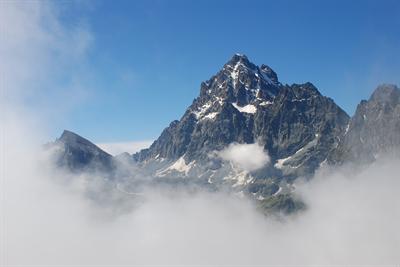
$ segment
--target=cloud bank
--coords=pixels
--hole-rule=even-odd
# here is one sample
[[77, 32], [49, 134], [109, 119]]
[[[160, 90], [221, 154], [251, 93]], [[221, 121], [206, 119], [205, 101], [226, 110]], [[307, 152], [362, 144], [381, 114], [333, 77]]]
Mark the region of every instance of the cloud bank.
[[218, 152], [218, 156], [224, 160], [228, 161], [242, 169], [249, 171], [253, 171], [259, 169], [263, 167], [269, 163], [270, 159], [268, 155], [264, 150], [262, 146], [256, 143], [252, 144], [241, 144], [233, 143], [223, 150]]
[[151, 145], [153, 141], [149, 141], [144, 141], [124, 142], [119, 142], [101, 143], [95, 144], [98, 146], [102, 149], [108, 153], [112, 155], [117, 155], [122, 153], [127, 152], [130, 154], [132, 154], [141, 150], [142, 149], [147, 148]]
[[[222, 193], [171, 191], [147, 189], [137, 208], [130, 212], [117, 215], [108, 211], [109, 207], [93, 204], [83, 193], [81, 187], [72, 187], [68, 184], [56, 183], [53, 173], [43, 168], [43, 163], [37, 160], [38, 150], [26, 150], [32, 146], [28, 140], [13, 148], [12, 154], [7, 152], [4, 189], [5, 197], [2, 213], [4, 217], [2, 228], [6, 230], [2, 236], [4, 261], [10, 265], [143, 265], [300, 265], [326, 265], [333, 264], [372, 265], [395, 264], [400, 260], [397, 250], [400, 244], [400, 236], [397, 230], [400, 222], [400, 203], [397, 192], [400, 185], [398, 178], [399, 162], [380, 162], [358, 174], [343, 172], [321, 172], [311, 182], [297, 185], [297, 190], [308, 206], [307, 211], [281, 221], [262, 216], [250, 201]], [[85, 179], [79, 175], [78, 180]]]

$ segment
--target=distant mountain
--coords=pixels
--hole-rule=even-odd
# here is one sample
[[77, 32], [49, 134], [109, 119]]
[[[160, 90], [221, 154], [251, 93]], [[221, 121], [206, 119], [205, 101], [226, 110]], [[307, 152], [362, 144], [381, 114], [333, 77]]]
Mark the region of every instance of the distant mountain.
[[59, 166], [75, 172], [97, 170], [95, 171], [110, 172], [114, 168], [113, 157], [86, 139], [70, 131], [64, 130], [60, 138], [50, 145], [56, 159], [56, 164]]
[[[89, 141], [67, 130], [50, 146], [57, 148], [56, 158], [59, 165], [74, 171], [90, 171], [97, 170], [113, 175], [118, 191], [121, 186], [125, 188], [122, 192], [135, 191], [144, 183], [154, 185], [163, 184], [199, 186], [212, 190], [229, 189], [238, 194], [247, 195], [259, 201], [261, 208], [267, 212], [276, 210], [290, 213], [304, 207], [302, 203], [292, 197], [293, 181], [299, 177], [311, 177], [322, 164], [338, 165], [348, 162], [371, 162], [383, 153], [400, 151], [400, 91], [395, 85], [382, 85], [377, 88], [368, 101], [363, 100], [358, 106], [355, 115], [351, 118], [331, 99], [322, 95], [312, 83], [286, 85], [279, 82], [276, 72], [266, 65], [258, 66], [250, 62], [246, 55], [236, 54], [215, 75], [201, 84], [199, 95], [186, 110], [180, 120], [173, 121], [150, 147], [130, 156], [126, 153], [117, 157], [112, 157]], [[218, 156], [221, 151], [233, 144], [253, 144], [258, 143], [269, 155], [272, 162], [262, 168], [251, 171], [239, 168]]]
[[343, 163], [347, 162], [364, 163], [372, 162], [383, 154], [398, 154], [400, 151], [400, 89], [394, 85], [385, 84], [377, 87], [368, 101], [362, 100], [357, 107], [355, 114], [350, 121], [347, 127], [343, 137], [338, 147], [330, 156], [331, 164]]

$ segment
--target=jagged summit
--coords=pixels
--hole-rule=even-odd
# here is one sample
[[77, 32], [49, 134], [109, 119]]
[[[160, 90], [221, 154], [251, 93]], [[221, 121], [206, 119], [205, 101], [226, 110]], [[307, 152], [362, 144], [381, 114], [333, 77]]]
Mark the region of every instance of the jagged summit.
[[[260, 67], [251, 62], [246, 55], [240, 54], [236, 54], [224, 65], [223, 70], [225, 70], [232, 75], [233, 80], [237, 82], [238, 75], [242, 72], [246, 74], [255, 75], [258, 79], [258, 76], [266, 82], [277, 85], [279, 83], [277, 75], [268, 65], [262, 64]], [[239, 79], [238, 82], [242, 82]]]
[[200, 95], [195, 101], [193, 108], [197, 114], [206, 108], [213, 106], [213, 103], [217, 103], [221, 106], [225, 103], [229, 103], [241, 107], [248, 105], [258, 105], [262, 103], [266, 104], [272, 101], [277, 94], [281, 85], [275, 72], [270, 67], [263, 65], [260, 67], [249, 61], [247, 56], [239, 54], [235, 54], [223, 67], [218, 73], [205, 82], [201, 83]]
[[237, 70], [242, 70], [246, 68], [251, 70], [255, 73], [259, 75], [262, 75], [264, 79], [272, 83], [277, 84], [279, 83], [277, 75], [275, 71], [267, 65], [263, 64], [260, 66], [258, 66], [251, 62], [247, 56], [243, 54], [236, 54], [232, 56], [232, 58], [224, 65], [224, 69], [232, 69], [238, 72]]
[[[313, 171], [326, 158], [328, 153], [336, 143], [336, 136], [345, 129], [349, 118], [347, 114], [330, 99], [321, 95], [316, 87], [311, 83], [287, 85], [282, 85], [278, 80], [277, 74], [267, 65], [258, 66], [251, 62], [246, 55], [235, 54], [215, 75], [201, 85], [200, 94], [187, 109], [181, 119], [170, 124], [150, 147], [132, 156], [139, 162], [163, 158], [169, 160], [189, 163], [193, 161], [207, 162], [210, 152], [220, 150], [232, 143], [250, 143], [261, 142], [267, 151], [271, 152], [271, 158], [282, 163], [277, 165], [285, 174], [297, 172], [302, 173]], [[282, 159], [293, 157], [283, 163]], [[318, 151], [316, 154], [310, 151]]]
[[228, 63], [231, 62], [235, 63], [240, 61], [244, 61], [248, 63], [250, 63], [248, 57], [244, 54], [239, 53], [235, 53], [232, 57]]

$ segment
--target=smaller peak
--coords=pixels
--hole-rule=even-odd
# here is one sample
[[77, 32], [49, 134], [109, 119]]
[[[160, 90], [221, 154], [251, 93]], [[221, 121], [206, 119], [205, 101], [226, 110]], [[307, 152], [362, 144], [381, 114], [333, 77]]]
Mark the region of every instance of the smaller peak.
[[374, 91], [371, 96], [369, 100], [371, 101], [384, 102], [389, 102], [399, 98], [400, 96], [400, 90], [396, 85], [392, 84], [380, 84]]
[[60, 141], [67, 144], [73, 144], [80, 143], [90, 145], [94, 145], [93, 143], [79, 135], [73, 132], [68, 130], [64, 130], [58, 141]]
[[91, 153], [101, 154], [108, 157], [111, 157], [111, 155], [104, 151], [96, 145], [87, 139], [73, 132], [65, 129], [59, 139], [56, 140], [56, 142], [59, 142], [69, 147], [76, 149], [88, 151]]
[[64, 130], [62, 134], [59, 139], [62, 140], [67, 140], [71, 138], [80, 137], [79, 135], [73, 132], [68, 130]]
[[278, 77], [275, 71], [270, 67], [268, 65], [262, 64], [260, 67], [261, 72], [265, 73], [273, 82], [277, 83], [278, 81]]

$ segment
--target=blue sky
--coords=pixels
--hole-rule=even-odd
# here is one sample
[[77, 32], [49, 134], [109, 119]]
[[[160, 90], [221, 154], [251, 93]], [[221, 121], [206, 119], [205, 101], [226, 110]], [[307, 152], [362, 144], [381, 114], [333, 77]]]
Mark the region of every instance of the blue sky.
[[[214, 74], [237, 52], [246, 54], [250, 60], [259, 65], [265, 63], [274, 69], [282, 83], [302, 83], [311, 80], [323, 94], [332, 98], [351, 115], [360, 100], [368, 97], [376, 85], [383, 82], [400, 84], [400, 1], [215, 1], [136, 0], [132, 1], [98, 1], [78, 3], [58, 2], [60, 19], [66, 25], [84, 24], [90, 31], [92, 39], [83, 66], [83, 86], [89, 88], [89, 96], [71, 112], [63, 122], [54, 124], [54, 137], [58, 136], [64, 128], [72, 130], [96, 142], [110, 142], [155, 139], [171, 121], [180, 117], [198, 94], [200, 83]], [[67, 81], [60, 78], [60, 84]]]

